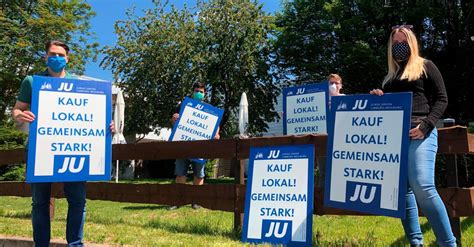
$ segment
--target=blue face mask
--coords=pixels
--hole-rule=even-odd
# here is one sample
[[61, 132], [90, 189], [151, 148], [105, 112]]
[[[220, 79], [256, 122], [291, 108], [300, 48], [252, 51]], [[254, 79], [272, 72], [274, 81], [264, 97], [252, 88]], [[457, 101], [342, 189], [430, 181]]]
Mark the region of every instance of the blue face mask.
[[58, 73], [62, 71], [65, 67], [67, 63], [65, 57], [57, 56], [49, 56], [47, 61], [47, 65], [50, 69], [56, 73]]
[[194, 92], [193, 97], [193, 99], [200, 101], [204, 98], [204, 94], [201, 92]]

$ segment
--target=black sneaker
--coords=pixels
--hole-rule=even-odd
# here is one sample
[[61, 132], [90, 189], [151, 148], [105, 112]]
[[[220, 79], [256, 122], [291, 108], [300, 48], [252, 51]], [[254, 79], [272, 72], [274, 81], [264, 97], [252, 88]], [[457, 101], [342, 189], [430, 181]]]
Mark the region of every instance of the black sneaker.
[[172, 210], [180, 209], [179, 208], [179, 206], [171, 206], [166, 209], [171, 211]]
[[197, 204], [192, 204], [192, 208], [196, 210], [201, 208], [203, 207]]

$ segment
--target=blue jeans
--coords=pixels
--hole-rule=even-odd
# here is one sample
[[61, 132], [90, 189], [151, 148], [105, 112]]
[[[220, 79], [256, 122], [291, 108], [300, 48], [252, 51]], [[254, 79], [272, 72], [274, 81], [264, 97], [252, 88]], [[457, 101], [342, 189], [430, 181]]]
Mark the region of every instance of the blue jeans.
[[[82, 240], [83, 238], [83, 228], [85, 220], [86, 211], [85, 207], [86, 201], [85, 182], [64, 182], [64, 192], [68, 202], [68, 208], [66, 234], [66, 238], [69, 246], [83, 246]], [[32, 213], [33, 235], [35, 246], [49, 246], [51, 229], [50, 224], [50, 219], [49, 210], [51, 191], [51, 183], [31, 183], [32, 201]]]
[[441, 246], [456, 246], [456, 239], [452, 232], [446, 209], [439, 195], [436, 190], [434, 180], [434, 175], [437, 147], [437, 141], [438, 135], [436, 127], [425, 139], [419, 140], [410, 140], [408, 159], [408, 191], [406, 195], [406, 217], [402, 222], [406, 235], [411, 244], [423, 244], [423, 238], [419, 222], [417, 202], [423, 213], [427, 218], [433, 229], [437, 242]]
[[186, 176], [187, 174], [188, 169], [189, 165], [192, 165], [194, 176], [200, 178], [204, 178], [205, 176], [205, 164], [200, 164], [192, 161], [188, 159], [176, 159], [175, 164], [175, 175], [178, 176]]

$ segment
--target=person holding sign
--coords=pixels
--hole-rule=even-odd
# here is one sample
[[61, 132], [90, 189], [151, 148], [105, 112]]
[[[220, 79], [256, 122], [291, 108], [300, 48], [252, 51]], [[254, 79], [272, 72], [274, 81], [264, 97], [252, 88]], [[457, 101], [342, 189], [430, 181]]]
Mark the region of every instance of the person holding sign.
[[[176, 178], [175, 182], [178, 184], [186, 184], [186, 177], [189, 166], [192, 165], [194, 178], [192, 183], [195, 185], [204, 185], [205, 169], [205, 163], [201, 163], [197, 162], [187, 159], [177, 159], [175, 163], [175, 172]], [[195, 100], [202, 101], [204, 98], [206, 93], [206, 89], [204, 84], [198, 82], [193, 84], [193, 93], [192, 98]], [[179, 113], [181, 108], [181, 103], [176, 108], [170, 120], [173, 126], [180, 117]], [[213, 139], [220, 139], [219, 128], [218, 128], [216, 133]], [[193, 209], [199, 209], [200, 205], [194, 204], [192, 206]], [[178, 206], [171, 206], [168, 210], [173, 210], [178, 208]]]
[[413, 92], [412, 116], [411, 121], [412, 128], [409, 132], [410, 140], [408, 159], [408, 192], [406, 196], [406, 218], [402, 222], [406, 235], [412, 246], [422, 246], [423, 240], [418, 218], [418, 204], [430, 223], [436, 236], [437, 243], [442, 246], [456, 246], [456, 240], [451, 229], [446, 209], [435, 187], [434, 178], [434, 171], [437, 148], [437, 131], [435, 124], [445, 111], [448, 101], [443, 79], [438, 69], [432, 61], [420, 57], [417, 39], [410, 26], [405, 25], [393, 27], [388, 43], [388, 73], [383, 81], [382, 89], [371, 90], [370, 94], [382, 96], [385, 92]]
[[337, 74], [330, 74], [327, 78], [329, 86], [329, 92], [330, 96], [340, 96], [345, 94], [340, 93], [340, 91], [342, 88], [342, 78]]
[[[69, 245], [82, 246], [83, 232], [86, 211], [85, 207], [86, 201], [85, 182], [64, 182], [64, 193], [68, 202], [68, 210], [66, 236], [67, 241]], [[32, 214], [33, 238], [36, 246], [49, 246], [51, 230], [50, 209], [51, 183], [31, 183], [32, 203]], [[74, 79], [77, 77], [67, 72], [65, 68], [68, 62], [69, 48], [65, 43], [58, 41], [48, 41], [45, 45], [47, 70], [36, 75]], [[30, 110], [32, 96], [33, 76], [27, 76], [22, 82], [17, 100], [12, 112], [12, 117], [17, 123], [34, 122], [36, 117]], [[113, 121], [110, 125], [111, 132], [114, 131]]]
[[[346, 94], [340, 93], [340, 91], [342, 88], [342, 77], [337, 74], [331, 74], [327, 76], [327, 77], [329, 89], [329, 96], [330, 96], [328, 101], [329, 109], [331, 106], [331, 97], [334, 96], [342, 96]], [[319, 171], [318, 184], [319, 187], [323, 188], [325, 183], [326, 169], [326, 156], [322, 156], [317, 158], [318, 168]]]

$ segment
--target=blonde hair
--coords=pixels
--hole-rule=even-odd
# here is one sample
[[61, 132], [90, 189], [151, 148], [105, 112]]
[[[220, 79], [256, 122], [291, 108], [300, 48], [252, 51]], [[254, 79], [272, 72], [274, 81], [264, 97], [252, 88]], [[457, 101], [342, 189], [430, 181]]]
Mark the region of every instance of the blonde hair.
[[329, 80], [333, 78], [337, 80], [338, 82], [342, 84], [342, 78], [337, 74], [330, 74], [327, 78], [327, 80]]
[[424, 67], [424, 58], [420, 57], [418, 43], [415, 34], [410, 30], [406, 28], [403, 27], [394, 29], [391, 33], [388, 42], [388, 50], [387, 54], [388, 66], [388, 72], [383, 81], [383, 85], [392, 80], [396, 77], [400, 67], [392, 55], [393, 37], [395, 33], [400, 32], [404, 33], [407, 38], [407, 41], [410, 48], [411, 53], [406, 66], [400, 78], [401, 80], [406, 79], [409, 81], [414, 81], [420, 78], [423, 74], [427, 74]]

